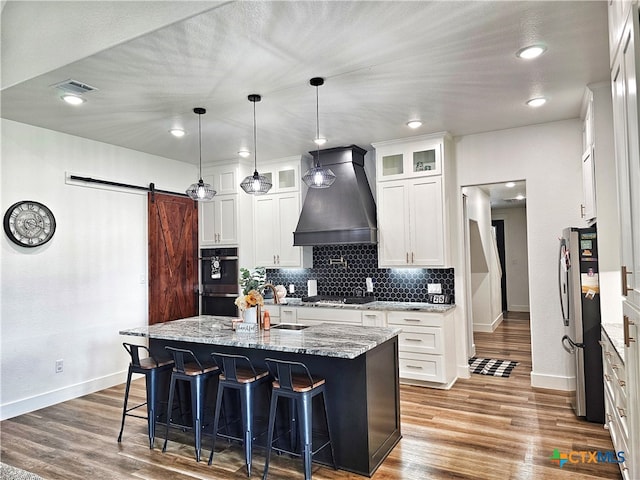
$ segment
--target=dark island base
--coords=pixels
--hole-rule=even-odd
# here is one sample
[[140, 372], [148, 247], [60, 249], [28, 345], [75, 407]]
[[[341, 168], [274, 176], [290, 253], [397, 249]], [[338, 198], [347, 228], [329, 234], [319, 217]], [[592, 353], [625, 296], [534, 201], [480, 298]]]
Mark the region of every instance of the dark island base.
[[[151, 353], [166, 357], [165, 346], [175, 346], [192, 350], [200, 360], [209, 361], [211, 352], [215, 351], [245, 355], [257, 366], [263, 367], [265, 357], [304, 362], [313, 374], [326, 378], [326, 390], [327, 404], [337, 465], [340, 469], [371, 477], [401, 438], [398, 366], [398, 347], [397, 336], [352, 360], [341, 358], [213, 345], [150, 339]], [[314, 460], [329, 464], [327, 452], [322, 450]], [[215, 401], [215, 392], [207, 401], [211, 407]], [[320, 413], [321, 404], [316, 404], [313, 409]], [[205, 440], [202, 445], [205, 450], [209, 448]], [[264, 414], [268, 416], [268, 407]]]

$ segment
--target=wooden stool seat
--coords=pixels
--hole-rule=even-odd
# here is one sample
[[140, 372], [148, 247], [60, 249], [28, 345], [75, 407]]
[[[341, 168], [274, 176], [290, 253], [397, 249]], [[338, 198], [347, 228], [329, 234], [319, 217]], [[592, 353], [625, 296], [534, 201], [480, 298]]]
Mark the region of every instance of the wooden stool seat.
[[[311, 380], [306, 376], [294, 374], [292, 376], [291, 389], [296, 392], [306, 392], [318, 387], [326, 382], [324, 378], [311, 377]], [[278, 381], [274, 381], [272, 384], [274, 389], [281, 388]]]

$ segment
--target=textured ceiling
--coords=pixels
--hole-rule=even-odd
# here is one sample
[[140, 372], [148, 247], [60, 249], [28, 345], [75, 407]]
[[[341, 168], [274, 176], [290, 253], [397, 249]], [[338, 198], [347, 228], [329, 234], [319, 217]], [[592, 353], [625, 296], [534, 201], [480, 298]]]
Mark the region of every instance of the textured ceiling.
[[[458, 2], [322, 2], [254, 2], [211, 3], [213, 9], [129, 40], [2, 90], [1, 117], [183, 161], [197, 163], [197, 118], [191, 110], [200, 105], [209, 111], [202, 118], [204, 163], [235, 160], [240, 149], [253, 150], [252, 107], [246, 95], [259, 92], [264, 98], [256, 107], [258, 140], [258, 161], [305, 153], [315, 148], [315, 89], [307, 83], [312, 76], [326, 77], [326, 84], [319, 89], [320, 133], [329, 139], [326, 148], [354, 144], [371, 151], [372, 142], [442, 131], [456, 136], [578, 117], [585, 85], [608, 80], [609, 74], [606, 2], [535, 1], [531, 2], [488, 1]], [[50, 86], [70, 78], [95, 86], [99, 90], [86, 94], [87, 103], [73, 108], [59, 100], [59, 92]], [[539, 41], [549, 46], [546, 54], [527, 63], [514, 56], [522, 46]], [[535, 110], [524, 105], [527, 98], [544, 94], [549, 103]], [[190, 133], [180, 140], [168, 135], [168, 129], [181, 126]], [[404, 123], [418, 117], [425, 123], [418, 130], [409, 130]], [[155, 2], [146, 2], [151, 10]]]

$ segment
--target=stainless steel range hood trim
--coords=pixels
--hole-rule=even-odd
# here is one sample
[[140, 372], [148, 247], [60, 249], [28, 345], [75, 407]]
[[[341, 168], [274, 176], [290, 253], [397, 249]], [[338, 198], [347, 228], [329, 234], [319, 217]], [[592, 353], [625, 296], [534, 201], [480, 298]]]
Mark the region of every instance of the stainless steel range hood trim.
[[[347, 147], [339, 147], [320, 151], [321, 165], [333, 169], [336, 176], [336, 182], [328, 189], [310, 189], [307, 193], [294, 236], [294, 246], [309, 246], [351, 244], [377, 244], [376, 207], [364, 169], [364, 157], [366, 151], [354, 145]], [[310, 152], [315, 160], [318, 152]]]

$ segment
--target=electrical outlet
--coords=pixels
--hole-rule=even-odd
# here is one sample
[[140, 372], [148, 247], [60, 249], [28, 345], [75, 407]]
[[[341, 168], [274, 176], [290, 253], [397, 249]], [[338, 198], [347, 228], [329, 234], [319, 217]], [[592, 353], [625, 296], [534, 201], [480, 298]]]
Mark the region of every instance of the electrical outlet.
[[64, 367], [62, 358], [58, 360], [56, 360], [55, 365], [55, 371], [56, 373], [60, 373], [63, 372], [63, 367]]
[[442, 288], [440, 283], [433, 283], [427, 285], [428, 289], [428, 293], [437, 294], [441, 294], [442, 292]]

